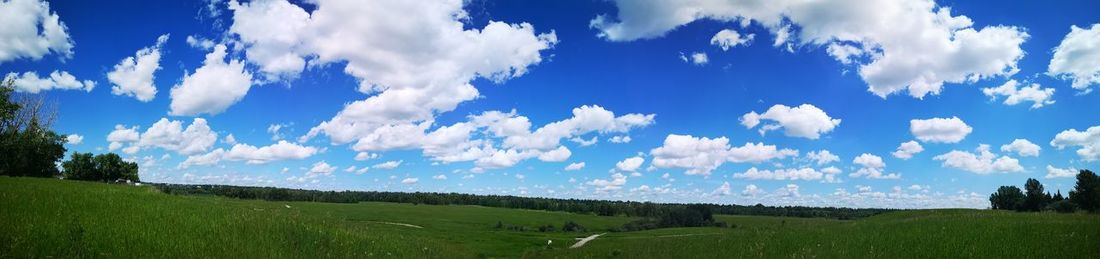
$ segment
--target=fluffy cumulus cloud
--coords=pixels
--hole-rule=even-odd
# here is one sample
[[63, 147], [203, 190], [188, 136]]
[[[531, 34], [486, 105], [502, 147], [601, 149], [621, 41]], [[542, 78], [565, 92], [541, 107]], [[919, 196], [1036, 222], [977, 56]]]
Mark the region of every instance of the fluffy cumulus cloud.
[[76, 134], [71, 134], [66, 136], [66, 143], [71, 145], [75, 145], [83, 143], [82, 142], [84, 137], [80, 135]]
[[206, 55], [203, 66], [197, 69], [192, 73], [184, 75], [180, 84], [173, 86], [170, 93], [171, 99], [169, 114], [174, 115], [190, 116], [202, 114], [217, 114], [225, 111], [228, 107], [242, 99], [251, 87], [252, 83], [252, 74], [244, 69], [244, 65], [241, 61], [232, 59], [226, 63], [226, 46], [220, 44], [215, 46], [212, 52]]
[[775, 122], [773, 123], [767, 123], [760, 128], [760, 133], [763, 134], [771, 130], [783, 129], [785, 135], [793, 137], [800, 137], [810, 139], [818, 139], [823, 134], [830, 132], [840, 124], [841, 120], [832, 118], [819, 108], [809, 104], [803, 104], [796, 107], [790, 107], [783, 105], [775, 105], [770, 108], [763, 114], [759, 114], [755, 112], [750, 112], [744, 115], [740, 118], [741, 124], [748, 128], [753, 128], [761, 124], [763, 119]]
[[962, 140], [974, 130], [971, 127], [956, 116], [951, 118], [914, 119], [910, 121], [910, 131], [917, 139], [923, 142], [940, 143], [956, 143]]
[[605, 192], [619, 190], [625, 185], [627, 181], [627, 177], [621, 173], [616, 173], [612, 175], [610, 179], [595, 179], [585, 183], [587, 185], [593, 186], [597, 192]]
[[538, 160], [549, 162], [561, 162], [567, 160], [572, 154], [570, 150], [564, 146], [559, 146], [558, 148], [550, 151], [545, 152], [538, 156]]
[[263, 164], [276, 161], [289, 160], [301, 160], [313, 156], [319, 152], [318, 148], [312, 147], [304, 146], [284, 141], [280, 141], [274, 144], [266, 146], [258, 147], [242, 143], [234, 144], [228, 151], [220, 148], [213, 150], [209, 153], [190, 156], [178, 167], [186, 168], [192, 165], [213, 165], [223, 160], [234, 161], [243, 161], [249, 164]]
[[863, 153], [855, 158], [852, 163], [856, 164], [862, 167], [848, 176], [855, 178], [863, 177], [870, 179], [898, 179], [902, 176], [897, 173], [885, 173], [885, 169], [886, 165], [883, 161], [881, 157], [867, 153]]
[[67, 27], [56, 13], [50, 11], [48, 2], [37, 0], [12, 0], [0, 2], [0, 28], [0, 63], [20, 58], [28, 58], [36, 60], [52, 52], [67, 58], [72, 57], [74, 44], [69, 35]]
[[572, 163], [568, 165], [563, 169], [566, 171], [575, 171], [583, 169], [586, 165], [586, 163], [584, 162], [580, 162], [576, 163]]
[[[465, 146], [452, 146], [459, 143], [434, 143], [437, 150], [433, 150], [419, 135], [432, 124], [435, 115], [453, 110], [458, 104], [478, 98], [478, 90], [469, 82], [478, 78], [485, 78], [498, 83], [527, 73], [529, 67], [542, 61], [542, 51], [552, 48], [558, 42], [554, 32], [536, 34], [533, 26], [527, 23], [511, 24], [492, 20], [482, 28], [466, 28], [467, 15], [460, 0], [434, 1], [372, 1], [368, 5], [358, 1], [330, 0], [315, 1], [312, 12], [283, 0], [244, 3], [229, 2], [234, 14], [230, 34], [244, 43], [247, 62], [257, 65], [267, 79], [293, 78], [309, 65], [335, 64], [344, 68], [344, 72], [359, 80], [358, 91], [370, 95], [365, 99], [349, 103], [331, 119], [311, 129], [304, 140], [324, 133], [336, 144], [358, 141], [357, 151], [423, 147], [426, 153], [442, 152], [448, 154], [432, 157], [446, 161], [470, 160], [495, 154], [496, 159], [486, 160], [485, 165], [506, 165], [518, 158], [537, 156], [542, 152], [523, 152], [519, 150], [490, 150], [481, 144], [467, 141]], [[455, 125], [446, 129], [452, 139], [438, 139], [461, 141], [460, 134], [476, 128], [471, 125]], [[394, 138], [411, 131], [416, 140], [404, 141]], [[278, 30], [271, 30], [271, 24], [278, 24]], [[554, 149], [556, 145], [541, 151]]]
[[1054, 50], [1053, 57], [1049, 64], [1047, 74], [1057, 77], [1072, 80], [1072, 88], [1087, 91], [1091, 85], [1100, 84], [1100, 44], [1096, 44], [1100, 39], [1100, 22], [1086, 29], [1072, 26], [1070, 32]]
[[1025, 139], [1016, 139], [1009, 144], [1003, 145], [999, 148], [1003, 152], [1011, 152], [1016, 153], [1020, 156], [1028, 156], [1035, 157], [1039, 156], [1041, 148], [1037, 145]]
[[1021, 172], [1025, 169], [1020, 165], [1018, 160], [1014, 158], [1006, 156], [998, 156], [990, 151], [990, 146], [985, 144], [980, 144], [978, 148], [976, 149], [977, 153], [955, 150], [949, 152], [935, 157], [932, 159], [943, 161], [942, 166], [953, 168], [979, 174], [987, 174], [997, 172]]
[[732, 177], [754, 180], [821, 180], [827, 174], [812, 168], [800, 168], [796, 169], [792, 168], [788, 169], [762, 170], [753, 167], [742, 173], [735, 173]]
[[748, 46], [753, 40], [756, 34], [751, 34], [743, 35], [734, 30], [728, 29], [723, 29], [717, 33], [711, 38], [710, 43], [712, 45], [719, 46], [723, 51], [727, 51], [731, 48], [738, 46]]
[[108, 80], [114, 85], [111, 90], [112, 94], [131, 96], [142, 102], [149, 102], [155, 97], [157, 90], [154, 84], [154, 73], [160, 69], [161, 49], [168, 39], [170, 35], [166, 34], [158, 37], [155, 45], [138, 50], [134, 56], [125, 58], [115, 65], [113, 70], [107, 74]]
[[600, 31], [598, 36], [611, 41], [626, 41], [659, 37], [674, 29], [700, 19], [724, 21], [738, 21], [743, 25], [760, 24], [776, 36], [776, 46], [795, 44], [809, 46], [827, 46], [829, 53], [840, 62], [858, 66], [858, 73], [869, 86], [869, 91], [881, 97], [904, 91], [917, 98], [940, 93], [943, 83], [965, 83], [993, 77], [1014, 75], [1018, 70], [1017, 63], [1026, 53], [1019, 47], [1029, 36], [1022, 28], [1000, 25], [975, 28], [971, 19], [963, 15], [952, 15], [950, 7], [941, 7], [931, 0], [844, 1], [811, 1], [785, 0], [761, 2], [753, 1], [700, 0], [686, 1], [643, 1], [617, 0], [617, 16], [600, 15], [590, 21], [590, 26]]
[[1040, 88], [1040, 84], [1033, 84], [1021, 88], [1017, 88], [1019, 83], [1015, 80], [1010, 80], [999, 87], [982, 88], [983, 94], [996, 100], [1000, 96], [1004, 96], [1005, 100], [1002, 102], [1006, 105], [1015, 105], [1025, 101], [1032, 102], [1031, 109], [1035, 109], [1055, 103], [1051, 98], [1055, 92], [1055, 88]]
[[832, 162], [836, 162], [840, 160], [839, 156], [836, 155], [827, 150], [821, 150], [819, 151], [811, 151], [806, 154], [806, 158], [807, 158], [814, 162], [818, 165], [823, 165], [828, 164]]
[[700, 66], [705, 65], [709, 63], [709, 59], [708, 55], [704, 52], [693, 52], [689, 54], [691, 55], [686, 55], [681, 52], [679, 57], [683, 62], [692, 64]]
[[154, 147], [177, 152], [183, 155], [190, 155], [205, 152], [217, 142], [218, 136], [210, 127], [204, 118], [195, 118], [189, 126], [183, 128], [183, 122], [161, 118], [140, 134], [137, 127], [128, 128], [122, 125], [116, 125], [115, 130], [108, 134], [109, 150], [115, 150], [129, 143], [129, 147], [123, 149], [124, 153], [132, 154], [142, 149]]
[[761, 143], [747, 143], [743, 146], [737, 147], [730, 147], [728, 138], [724, 137], [715, 138], [697, 137], [686, 135], [669, 134], [661, 146], [653, 149], [649, 153], [653, 156], [652, 165], [658, 168], [679, 168], [686, 169], [686, 175], [701, 175], [708, 176], [714, 170], [726, 162], [743, 163], [756, 163], [798, 155], [798, 151], [790, 149], [779, 149], [773, 145], [765, 145]]
[[622, 171], [626, 171], [630, 172], [637, 171], [641, 166], [644, 163], [645, 159], [639, 156], [634, 156], [636, 157], [631, 157], [623, 160], [616, 163], [616, 169]]
[[745, 186], [745, 188], [741, 191], [742, 196], [747, 196], [754, 197], [756, 196], [764, 193], [764, 190], [753, 184], [750, 184]]
[[891, 153], [894, 157], [901, 159], [906, 160], [912, 158], [916, 154], [922, 152], [924, 149], [922, 145], [915, 141], [909, 141], [900, 144], [897, 148], [896, 151]]
[[1047, 165], [1046, 169], [1048, 174], [1044, 177], [1048, 179], [1057, 178], [1068, 178], [1075, 177], [1078, 173], [1077, 169], [1069, 168], [1057, 168], [1050, 165]]
[[372, 166], [372, 168], [379, 169], [394, 169], [400, 166], [403, 162], [403, 160], [397, 160], [393, 161], [388, 161], [376, 164]]
[[1076, 152], [1080, 157], [1086, 161], [1094, 161], [1100, 159], [1100, 126], [1093, 126], [1084, 131], [1079, 131], [1075, 129], [1071, 129], [1063, 131], [1057, 134], [1050, 144], [1060, 150], [1069, 147], [1075, 146], [1080, 147]]
[[13, 80], [14, 85], [16, 92], [37, 93], [47, 90], [82, 90], [89, 92], [96, 86], [95, 82], [90, 80], [78, 81], [76, 77], [66, 71], [60, 71], [56, 70], [50, 73], [48, 77], [40, 77], [36, 72], [32, 71], [17, 73], [11, 72], [5, 76], [4, 81]]

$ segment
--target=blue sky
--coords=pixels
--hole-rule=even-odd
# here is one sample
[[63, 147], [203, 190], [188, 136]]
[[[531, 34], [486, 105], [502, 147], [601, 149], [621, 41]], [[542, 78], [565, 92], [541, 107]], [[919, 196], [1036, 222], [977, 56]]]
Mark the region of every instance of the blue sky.
[[[54, 130], [72, 135], [69, 152], [115, 152], [141, 164], [141, 179], [154, 182], [231, 184], [345, 190], [431, 191], [647, 201], [869, 207], [985, 207], [993, 189], [1037, 177], [1051, 190], [1068, 191], [1074, 184], [1070, 169], [1097, 167], [1100, 154], [1100, 109], [1092, 89], [1100, 86], [1100, 18], [1092, 1], [1025, 2], [1009, 4], [914, 0], [807, 3], [800, 1], [686, 1], [682, 3], [649, 3], [634, 1], [309, 1], [110, 2], [13, 0], [0, 3], [0, 20], [10, 25], [0, 29], [0, 72], [16, 79], [18, 91], [56, 101], [59, 116]], [[910, 141], [922, 151], [904, 155], [899, 146]]]

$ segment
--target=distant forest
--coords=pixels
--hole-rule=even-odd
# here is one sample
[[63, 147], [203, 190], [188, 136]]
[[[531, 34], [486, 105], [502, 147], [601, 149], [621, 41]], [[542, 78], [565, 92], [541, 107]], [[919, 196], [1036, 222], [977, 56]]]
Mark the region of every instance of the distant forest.
[[252, 187], [211, 185], [151, 184], [165, 193], [180, 195], [211, 195], [245, 199], [253, 199], [273, 201], [304, 201], [338, 203], [383, 202], [438, 205], [476, 205], [490, 207], [558, 211], [606, 216], [623, 216], [653, 218], [659, 218], [673, 212], [682, 211], [686, 208], [702, 206], [715, 214], [828, 218], [841, 219], [852, 219], [866, 217], [890, 211], [893, 209], [862, 209], [827, 207], [786, 206], [779, 207], [757, 204], [752, 206], [709, 204], [689, 204], [594, 200], [525, 197], [498, 195], [482, 195], [454, 193], [352, 191], [326, 191], [263, 187]]

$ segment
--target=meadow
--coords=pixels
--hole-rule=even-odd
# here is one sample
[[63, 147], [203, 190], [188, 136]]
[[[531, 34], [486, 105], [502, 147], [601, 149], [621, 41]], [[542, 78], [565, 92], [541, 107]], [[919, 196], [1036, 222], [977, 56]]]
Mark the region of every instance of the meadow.
[[[684, 258], [797, 257], [856, 258], [871, 257], [1026, 257], [1087, 258], [1100, 256], [1100, 215], [1086, 214], [1025, 213], [983, 210], [920, 210], [892, 212], [858, 220], [721, 215], [714, 216], [731, 227], [674, 228], [632, 232], [608, 232], [635, 218], [459, 205], [422, 205], [389, 203], [340, 204], [305, 202], [274, 202], [207, 196], [164, 195], [155, 188], [50, 179], [0, 177], [0, 257], [248, 257], [391, 257], [414, 258]], [[538, 231], [538, 227], [549, 224], [560, 228], [565, 221], [573, 221], [589, 229], [584, 232]], [[579, 248], [569, 249], [577, 237], [607, 233]]]

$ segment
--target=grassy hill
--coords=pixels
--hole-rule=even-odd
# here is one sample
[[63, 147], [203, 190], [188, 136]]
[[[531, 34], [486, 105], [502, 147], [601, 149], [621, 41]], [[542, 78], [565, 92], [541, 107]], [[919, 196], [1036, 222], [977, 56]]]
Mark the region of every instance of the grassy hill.
[[[542, 211], [451, 205], [447, 206], [380, 203], [340, 204], [301, 202], [272, 202], [201, 196], [177, 196], [163, 194], [152, 188], [47, 179], [0, 177], [0, 257], [318, 257], [362, 257], [371, 256], [427, 258], [527, 257], [720, 258], [743, 257], [1036, 257], [1083, 258], [1100, 256], [1100, 215], [1033, 213], [974, 210], [928, 210], [893, 212], [865, 219], [849, 221], [818, 219], [719, 215], [718, 219], [735, 226], [730, 228], [684, 228], [608, 233], [577, 249], [569, 249], [576, 238], [605, 232], [634, 219]], [[559, 227], [569, 219], [589, 228], [589, 232], [538, 232], [538, 226], [550, 224]], [[524, 227], [526, 231], [495, 227], [499, 224]]]

